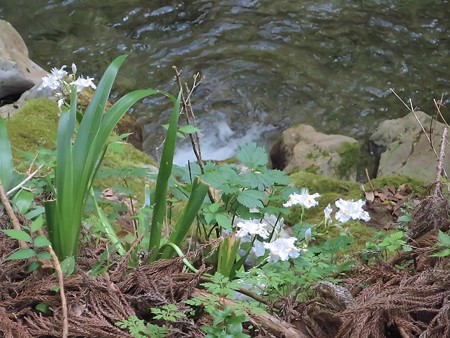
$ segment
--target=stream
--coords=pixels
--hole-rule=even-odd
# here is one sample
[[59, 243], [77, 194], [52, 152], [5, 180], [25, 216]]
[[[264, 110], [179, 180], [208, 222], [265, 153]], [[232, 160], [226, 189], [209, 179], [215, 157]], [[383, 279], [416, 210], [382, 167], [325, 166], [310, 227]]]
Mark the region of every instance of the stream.
[[[415, 106], [431, 114], [435, 112], [433, 99], [442, 99], [444, 104], [450, 104], [450, 28], [450, 3], [442, 0], [361, 0], [357, 1], [333, 0], [227, 0], [162, 1], [152, 0], [67, 0], [63, 1], [41, 0], [0, 0], [0, 18], [11, 22], [23, 37], [29, 49], [31, 59], [46, 69], [76, 63], [80, 73], [95, 77], [97, 81], [110, 62], [118, 55], [130, 54], [117, 79], [114, 96], [139, 88], [152, 88], [177, 92], [172, 66], [183, 70], [183, 80], [191, 84], [193, 74], [200, 73], [203, 79], [192, 99], [198, 125], [201, 129], [202, 151], [205, 159], [224, 159], [232, 156], [236, 145], [254, 140], [269, 148], [284, 129], [295, 123], [307, 123], [324, 133], [338, 133], [365, 140], [382, 120], [405, 116], [408, 112], [390, 88], [405, 100], [412, 99]], [[144, 127], [144, 150], [156, 158], [165, 134], [161, 125], [167, 123], [170, 107], [161, 97], [143, 100], [132, 110]], [[181, 164], [194, 157], [188, 145], [180, 144], [175, 161]]]

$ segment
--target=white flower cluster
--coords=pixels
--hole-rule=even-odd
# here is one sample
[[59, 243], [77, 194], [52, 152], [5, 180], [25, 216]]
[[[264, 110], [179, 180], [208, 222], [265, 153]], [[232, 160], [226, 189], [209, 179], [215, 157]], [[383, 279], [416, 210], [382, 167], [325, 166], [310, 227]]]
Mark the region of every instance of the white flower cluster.
[[[236, 237], [241, 239], [243, 243], [254, 242], [247, 259], [247, 263], [254, 264], [258, 258], [264, 256], [269, 249], [269, 255], [267, 259], [270, 262], [286, 261], [291, 258], [297, 258], [302, 250], [294, 245], [298, 238], [292, 237], [283, 228], [283, 219], [278, 219], [272, 215], [265, 215], [262, 220], [238, 220], [236, 224], [237, 230]], [[335, 214], [335, 218], [338, 222], [345, 223], [351, 219], [368, 221], [370, 218], [369, 212], [362, 210], [365, 203], [363, 200], [352, 201], [354, 200], [345, 201], [341, 198], [334, 203], [338, 209]], [[307, 189], [303, 189], [300, 193], [291, 194], [287, 202], [282, 205], [288, 207], [299, 205], [307, 209], [320, 204], [316, 199], [321, 196], [317, 193], [310, 195]], [[333, 222], [331, 215], [334, 209], [329, 204], [324, 210], [324, 219], [326, 226]], [[305, 232], [304, 242], [308, 245], [312, 238], [312, 231], [309, 227]], [[268, 240], [273, 232], [273, 237], [268, 241], [263, 242], [260, 240]], [[252, 214], [259, 211], [251, 209]], [[276, 228], [281, 230], [276, 232]], [[245, 252], [240, 253], [245, 255]]]
[[[51, 68], [51, 73], [47, 76], [42, 78], [42, 82], [40, 88], [38, 89], [49, 88], [54, 91], [59, 91], [55, 96], [62, 97], [65, 90], [80, 92], [85, 88], [92, 87], [90, 88], [96, 89], [96, 85], [93, 83], [94, 78], [79, 76], [75, 81], [77, 69], [76, 64], [72, 64], [71, 69], [73, 74], [69, 74], [65, 69], [68, 67], [64, 65], [59, 69], [57, 68]], [[62, 98], [58, 100], [58, 107], [61, 108], [64, 103], [64, 99]]]

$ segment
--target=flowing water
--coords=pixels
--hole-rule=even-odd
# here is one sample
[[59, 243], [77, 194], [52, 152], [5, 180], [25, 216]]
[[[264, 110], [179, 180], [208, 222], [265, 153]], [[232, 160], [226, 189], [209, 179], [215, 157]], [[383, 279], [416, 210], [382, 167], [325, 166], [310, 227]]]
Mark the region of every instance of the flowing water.
[[[209, 0], [178, 1], [136, 0], [68, 0], [62, 1], [40, 0], [0, 0], [0, 18], [10, 21], [21, 34], [29, 47], [31, 58], [46, 69], [75, 62], [83, 74], [98, 77], [115, 57], [125, 53], [130, 55], [117, 82], [117, 94], [144, 87], [175, 91], [173, 66], [183, 69], [184, 79], [189, 82], [194, 73], [199, 72], [205, 77], [192, 100], [202, 134], [203, 152], [207, 158], [222, 159], [231, 155], [236, 144], [252, 140], [269, 145], [284, 128], [293, 123], [308, 123], [323, 132], [344, 134], [365, 140], [381, 120], [404, 116], [408, 111], [391, 92], [391, 87], [404, 99], [411, 98], [418, 107], [430, 113], [434, 112], [433, 99], [442, 99], [449, 105], [450, 83], [450, 5], [448, 0], [359, 0]], [[161, 99], [147, 99], [134, 110], [144, 124], [145, 150], [154, 156], [164, 136], [161, 125], [167, 122], [169, 109]], [[177, 161], [182, 162], [192, 155], [188, 149], [181, 147], [177, 154]]]

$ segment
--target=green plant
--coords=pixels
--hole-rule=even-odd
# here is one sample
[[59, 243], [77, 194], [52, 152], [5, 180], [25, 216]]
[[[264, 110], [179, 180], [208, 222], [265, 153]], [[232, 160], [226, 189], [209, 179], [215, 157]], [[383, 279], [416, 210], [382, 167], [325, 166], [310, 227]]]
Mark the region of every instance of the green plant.
[[446, 257], [450, 256], [450, 236], [447, 234], [441, 231], [439, 231], [438, 238], [439, 238], [439, 242], [437, 242], [434, 246], [434, 248], [441, 250], [439, 251], [432, 255], [432, 256], [437, 257]]
[[177, 322], [178, 320], [186, 317], [184, 313], [178, 310], [177, 306], [173, 304], [167, 304], [157, 308], [151, 308], [150, 310], [153, 315], [154, 315], [153, 318], [157, 320], [162, 320], [173, 323]]
[[22, 226], [24, 230], [12, 229], [8, 229], [0, 230], [8, 236], [13, 239], [25, 242], [33, 247], [21, 248], [9, 255], [5, 260], [18, 260], [36, 258], [37, 260], [31, 262], [28, 268], [29, 273], [40, 266], [39, 261], [52, 259], [48, 251], [44, 250], [50, 243], [46, 237], [38, 234], [38, 231], [42, 228], [44, 221], [43, 217], [39, 217], [32, 222], [30, 226]]
[[[169, 179], [171, 176], [178, 129], [178, 123], [180, 107], [181, 94], [181, 90], [178, 97], [173, 99], [174, 107], [170, 118], [161, 158], [155, 189], [153, 208], [153, 214], [150, 229], [148, 250], [150, 254], [149, 261], [154, 261], [160, 258], [169, 258], [173, 256], [175, 252], [172, 246], [161, 246], [161, 234], [163, 226], [165, 222], [167, 201], [167, 191], [169, 183]], [[189, 196], [188, 201], [174, 228], [169, 237], [168, 242], [178, 247], [186, 236], [203, 202], [208, 190], [207, 185], [196, 177], [188, 194]]]
[[69, 110], [63, 108], [58, 126], [57, 147], [54, 190], [54, 200], [45, 202], [46, 217], [50, 240], [55, 251], [60, 259], [77, 255], [80, 230], [86, 199], [97, 171], [100, 166], [108, 146], [108, 138], [118, 122], [128, 109], [137, 101], [147, 96], [160, 93], [154, 90], [138, 90], [127, 94], [117, 101], [106, 114], [105, 111], [106, 104], [116, 75], [126, 56], [121, 56], [114, 60], [104, 74], [90, 102], [81, 118], [78, 128], [76, 128], [77, 116], [77, 85], [63, 83], [70, 96], [70, 103]]
[[[243, 328], [242, 324], [248, 321], [247, 314], [254, 307], [250, 306], [245, 302], [238, 301], [233, 303], [227, 304], [226, 298], [235, 293], [234, 289], [239, 288], [239, 283], [231, 280], [217, 272], [212, 278], [212, 282], [206, 282], [202, 284], [212, 296], [198, 296], [185, 301], [186, 304], [194, 308], [204, 308], [206, 312], [213, 317], [213, 326], [202, 326], [201, 329], [206, 333], [206, 337], [212, 338], [215, 337], [251, 337], [243, 332]], [[261, 312], [259, 309], [254, 312]]]
[[123, 329], [127, 329], [131, 336], [135, 338], [144, 338], [148, 337], [155, 338], [163, 338], [167, 337], [168, 333], [167, 327], [163, 326], [159, 326], [152, 324], [143, 322], [145, 320], [140, 319], [133, 315], [128, 318], [128, 319], [116, 322], [115, 325]]

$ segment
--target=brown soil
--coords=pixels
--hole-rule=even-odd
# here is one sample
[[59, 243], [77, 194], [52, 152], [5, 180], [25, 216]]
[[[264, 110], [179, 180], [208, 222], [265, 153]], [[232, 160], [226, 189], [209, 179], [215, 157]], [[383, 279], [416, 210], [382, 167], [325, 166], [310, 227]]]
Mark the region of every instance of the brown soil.
[[[340, 286], [324, 281], [317, 284], [315, 298], [303, 303], [298, 303], [291, 299], [286, 299], [273, 306], [273, 316], [250, 315], [251, 324], [258, 329], [257, 333], [246, 331], [254, 337], [347, 337], [379, 338], [384, 337], [450, 337], [450, 264], [448, 258], [436, 258], [431, 255], [438, 250], [431, 247], [437, 242], [438, 230], [448, 231], [447, 212], [447, 200], [440, 195], [432, 194], [417, 205], [414, 211], [409, 235], [412, 251], [399, 254], [387, 262], [381, 260], [371, 265], [360, 264], [344, 277]], [[114, 323], [135, 315], [152, 323], [170, 326], [170, 337], [204, 337], [200, 326], [211, 322], [211, 318], [200, 316], [179, 320], [175, 323], [164, 323], [151, 319], [149, 309], [175, 303], [181, 311], [187, 310], [183, 301], [195, 295], [206, 295], [199, 285], [204, 268], [199, 274], [183, 273], [183, 262], [179, 259], [159, 262], [128, 269], [127, 258], [119, 260], [114, 255], [110, 259], [110, 269], [100, 276], [92, 276], [87, 273], [96, 263], [106, 245], [91, 242], [82, 244], [76, 274], [63, 278], [68, 307], [69, 337], [130, 337], [128, 332], [117, 327]], [[6, 257], [19, 248], [19, 243], [0, 232], [0, 332], [3, 337], [62, 337], [62, 310], [60, 293], [51, 289], [58, 285], [58, 280], [50, 263], [31, 273], [26, 272], [30, 261], [5, 261]], [[49, 304], [51, 314], [43, 314], [35, 308], [40, 303]], [[0, 228], [8, 228], [10, 222], [0, 209]]]

